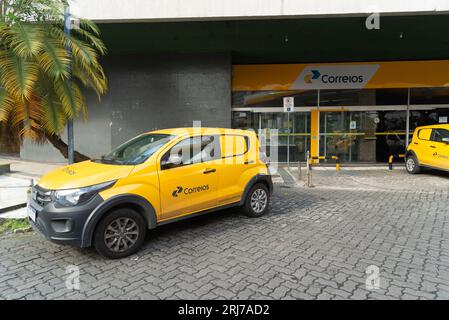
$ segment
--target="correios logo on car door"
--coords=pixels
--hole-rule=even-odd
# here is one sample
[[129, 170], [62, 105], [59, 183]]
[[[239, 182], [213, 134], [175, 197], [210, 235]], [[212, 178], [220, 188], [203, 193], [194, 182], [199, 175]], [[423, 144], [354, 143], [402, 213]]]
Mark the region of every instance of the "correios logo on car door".
[[176, 190], [173, 191], [172, 194], [173, 197], [178, 197], [178, 195], [182, 194], [186, 195], [190, 195], [190, 194], [204, 191], [209, 190], [209, 186], [210, 185], [206, 184], [204, 185], [203, 185], [195, 187], [187, 187], [177, 186]]

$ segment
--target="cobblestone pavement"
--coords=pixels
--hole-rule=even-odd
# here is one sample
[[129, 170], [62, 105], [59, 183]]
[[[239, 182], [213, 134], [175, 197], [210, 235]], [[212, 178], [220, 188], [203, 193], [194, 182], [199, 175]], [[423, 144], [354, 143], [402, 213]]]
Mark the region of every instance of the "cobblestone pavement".
[[[158, 228], [151, 232], [143, 248], [137, 255], [117, 261], [104, 260], [93, 251], [55, 245], [41, 239], [33, 233], [3, 236], [0, 240], [0, 298], [55, 299], [100, 299], [107, 298], [130, 299], [239, 299], [449, 299], [449, 217], [448, 176], [436, 174], [409, 176], [402, 169], [392, 172], [376, 171], [343, 171], [337, 175], [328, 171], [316, 172], [315, 180], [317, 187], [309, 189], [278, 184], [273, 197], [271, 213], [259, 219], [248, 219], [233, 209]], [[80, 290], [67, 290], [65, 268], [70, 265], [77, 265], [80, 269]], [[367, 269], [372, 264], [379, 268], [380, 288], [373, 290], [366, 289]]]

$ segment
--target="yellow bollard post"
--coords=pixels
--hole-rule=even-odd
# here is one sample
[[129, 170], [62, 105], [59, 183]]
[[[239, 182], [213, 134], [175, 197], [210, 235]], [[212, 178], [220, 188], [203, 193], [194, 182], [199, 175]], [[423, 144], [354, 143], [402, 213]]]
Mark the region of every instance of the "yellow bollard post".
[[389, 170], [392, 170], [393, 166], [393, 163], [394, 155], [390, 155], [388, 163], [389, 163]]

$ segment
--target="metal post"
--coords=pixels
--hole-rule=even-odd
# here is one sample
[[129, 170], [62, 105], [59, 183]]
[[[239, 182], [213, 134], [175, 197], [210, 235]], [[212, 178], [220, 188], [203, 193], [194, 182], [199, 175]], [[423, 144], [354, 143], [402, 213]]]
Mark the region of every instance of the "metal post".
[[290, 154], [290, 125], [289, 116], [290, 112], [288, 112], [287, 115], [287, 166], [289, 169], [290, 165], [290, 160], [289, 162]]
[[310, 158], [310, 152], [308, 149], [307, 154], [307, 185], [308, 187], [312, 187], [312, 164]]
[[[73, 119], [69, 119], [67, 123], [67, 134], [68, 156], [68, 163], [73, 165], [74, 161], [74, 138], [73, 123]], [[70, 36], [71, 21], [70, 16], [70, 8], [68, 4], [65, 8], [64, 15], [64, 33], [68, 36]], [[66, 47], [67, 52], [69, 56], [69, 59], [71, 59], [71, 49], [68, 47]], [[69, 64], [69, 78], [68, 80], [70, 83], [71, 79], [71, 64]]]
[[410, 119], [410, 88], [408, 88], [407, 108], [406, 113], [406, 137], [405, 146], [407, 150], [409, 143]]

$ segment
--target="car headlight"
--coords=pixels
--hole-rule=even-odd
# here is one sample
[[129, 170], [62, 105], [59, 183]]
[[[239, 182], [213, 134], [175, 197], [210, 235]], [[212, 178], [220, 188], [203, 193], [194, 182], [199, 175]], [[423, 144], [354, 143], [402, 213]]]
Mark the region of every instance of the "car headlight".
[[101, 191], [106, 189], [112, 186], [116, 181], [111, 181], [103, 183], [82, 188], [73, 189], [57, 190], [53, 191], [52, 196], [53, 200], [60, 205], [66, 207], [78, 205], [86, 202], [93, 198], [97, 194]]

